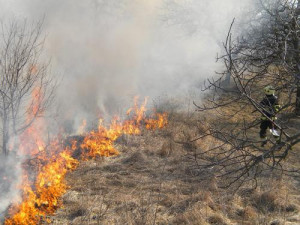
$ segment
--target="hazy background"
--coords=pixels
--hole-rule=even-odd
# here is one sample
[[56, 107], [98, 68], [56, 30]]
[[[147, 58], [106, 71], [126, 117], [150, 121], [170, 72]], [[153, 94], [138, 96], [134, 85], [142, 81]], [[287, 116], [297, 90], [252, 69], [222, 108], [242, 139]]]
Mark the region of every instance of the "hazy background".
[[[237, 22], [236, 31], [240, 30], [239, 25], [252, 5], [252, 0], [124, 0], [0, 0], [0, 19], [5, 23], [10, 20], [22, 20], [26, 19], [30, 22], [44, 20], [44, 32], [46, 36], [45, 53], [52, 61], [51, 72], [57, 77], [60, 82], [57, 95], [57, 101], [54, 109], [57, 113], [56, 119], [59, 125], [65, 125], [70, 128], [70, 132], [74, 132], [84, 118], [92, 121], [99, 116], [109, 116], [122, 113], [132, 102], [133, 96], [149, 96], [149, 100], [169, 97], [173, 98], [189, 96], [195, 100], [199, 100], [200, 92], [199, 88], [203, 80], [214, 75], [215, 71], [221, 68], [215, 61], [217, 53], [221, 51], [222, 42], [225, 38], [232, 19], [235, 17]], [[0, 181], [0, 224], [1, 214], [15, 194], [15, 182], [7, 187], [6, 180]], [[19, 177], [20, 169], [13, 160], [10, 166], [4, 166], [3, 174], [9, 174], [9, 177]]]
[[4, 0], [0, 0], [0, 14], [3, 21], [12, 18], [22, 19], [26, 18], [30, 21], [44, 19], [44, 33], [46, 37], [46, 53], [52, 60], [52, 72], [61, 79], [58, 91], [60, 110], [59, 114], [64, 118], [75, 119], [74, 127], [84, 118], [94, 117], [100, 115], [104, 116], [118, 113], [127, 107], [134, 95], [145, 96], [150, 96], [150, 100], [159, 96], [185, 96], [192, 90], [197, 93], [201, 84], [204, 79], [213, 75], [218, 68], [215, 59], [231, 22], [235, 16], [238, 22], [250, 5], [248, 0], [137, 0]]

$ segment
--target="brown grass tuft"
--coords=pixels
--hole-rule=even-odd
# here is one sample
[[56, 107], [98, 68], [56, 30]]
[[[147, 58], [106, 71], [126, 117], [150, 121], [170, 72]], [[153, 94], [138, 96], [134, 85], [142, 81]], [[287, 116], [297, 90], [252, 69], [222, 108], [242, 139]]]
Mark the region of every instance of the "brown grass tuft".
[[208, 220], [209, 224], [214, 225], [228, 225], [228, 223], [226, 223], [223, 216], [216, 214], [214, 215], [209, 217]]
[[173, 152], [174, 148], [174, 144], [172, 140], [170, 140], [172, 139], [165, 141], [162, 146], [160, 150], [158, 151], [158, 155], [162, 157], [166, 157], [171, 156], [169, 155]]
[[241, 217], [241, 218], [245, 220], [249, 220], [256, 219], [258, 217], [258, 213], [256, 211], [253, 207], [247, 206], [246, 208], [238, 210], [237, 213], [237, 215]]
[[266, 213], [269, 212], [274, 212], [275, 210], [280, 208], [280, 204], [279, 206], [276, 201], [278, 197], [275, 192], [269, 191], [267, 192], [265, 192], [257, 196], [255, 200], [255, 207], [262, 212]]
[[[245, 185], [237, 193], [231, 189], [225, 190], [218, 188], [218, 180], [212, 170], [208, 174], [198, 172], [193, 156], [219, 144], [214, 138], [209, 137], [190, 143], [199, 135], [199, 131], [207, 130], [205, 126], [213, 120], [214, 115], [204, 115], [196, 114], [192, 116], [185, 113], [173, 113], [169, 124], [164, 131], [155, 132], [144, 130], [141, 135], [130, 137], [124, 136], [116, 143], [116, 147], [121, 153], [118, 157], [103, 159], [98, 159], [92, 162], [82, 162], [76, 171], [68, 175], [68, 181], [71, 189], [63, 198], [65, 208], [58, 211], [53, 218], [53, 224], [58, 225], [72, 224], [77, 225], [89, 224], [94, 225], [98, 224], [109, 225], [162, 225], [167, 224], [186, 225], [270, 225], [272, 221], [284, 219], [290, 225], [300, 224], [298, 220], [300, 200], [299, 186], [295, 185], [293, 190], [285, 180], [280, 180], [272, 177], [259, 179], [257, 189]], [[292, 159], [297, 160], [297, 151], [292, 151], [296, 156]], [[230, 126], [231, 121], [227, 121]]]

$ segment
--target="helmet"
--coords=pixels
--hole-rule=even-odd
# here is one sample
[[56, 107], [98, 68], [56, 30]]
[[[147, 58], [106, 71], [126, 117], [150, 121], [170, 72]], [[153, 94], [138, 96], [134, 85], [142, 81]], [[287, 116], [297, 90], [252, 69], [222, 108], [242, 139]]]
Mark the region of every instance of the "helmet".
[[267, 95], [274, 95], [275, 93], [275, 88], [273, 86], [269, 85], [270, 86], [266, 86], [264, 89], [264, 93]]

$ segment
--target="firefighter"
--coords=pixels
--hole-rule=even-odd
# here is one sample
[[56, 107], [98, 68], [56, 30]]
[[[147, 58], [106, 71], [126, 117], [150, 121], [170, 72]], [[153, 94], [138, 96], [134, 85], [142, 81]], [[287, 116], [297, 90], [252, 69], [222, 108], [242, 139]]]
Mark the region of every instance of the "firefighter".
[[267, 142], [267, 129], [269, 128], [271, 132], [277, 143], [281, 142], [280, 141], [280, 136], [277, 130], [277, 126], [273, 123], [277, 121], [276, 115], [277, 113], [280, 109], [280, 105], [279, 105], [277, 96], [275, 96], [275, 89], [274, 87], [269, 85], [264, 88], [265, 98], [260, 102], [260, 106], [262, 107], [263, 114], [264, 113], [261, 118], [260, 131], [260, 137], [262, 140], [262, 148]]

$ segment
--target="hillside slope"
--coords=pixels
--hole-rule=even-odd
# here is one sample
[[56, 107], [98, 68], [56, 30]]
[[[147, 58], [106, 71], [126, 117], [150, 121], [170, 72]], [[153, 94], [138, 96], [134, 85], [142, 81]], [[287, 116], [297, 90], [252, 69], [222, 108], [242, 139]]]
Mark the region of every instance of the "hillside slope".
[[[260, 178], [256, 190], [246, 185], [236, 192], [218, 188], [216, 179], [212, 177], [203, 180], [201, 175], [197, 173], [197, 167], [193, 158], [193, 152], [198, 148], [204, 145], [213, 144], [213, 140], [209, 139], [204, 143], [196, 142], [190, 143], [186, 141], [198, 135], [197, 123], [201, 115], [197, 114], [190, 114], [178, 113], [173, 115], [167, 128], [159, 131], [150, 131], [144, 130], [141, 135], [133, 136], [122, 136], [117, 142], [116, 147], [120, 152], [120, 156], [109, 158], [99, 158], [93, 161], [82, 162], [75, 172], [68, 174], [67, 179], [70, 189], [63, 197], [64, 207], [57, 211], [56, 215], [52, 217], [52, 224], [72, 224], [76, 225], [89, 224], [195, 224], [203, 225], [210, 224], [235, 224], [239, 225], [270, 224], [276, 225], [285, 224], [293, 225], [300, 224], [300, 179], [274, 175], [267, 177]], [[296, 161], [300, 164], [300, 152], [298, 148], [293, 151], [288, 160]]]

